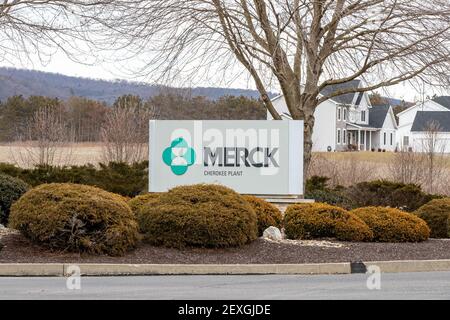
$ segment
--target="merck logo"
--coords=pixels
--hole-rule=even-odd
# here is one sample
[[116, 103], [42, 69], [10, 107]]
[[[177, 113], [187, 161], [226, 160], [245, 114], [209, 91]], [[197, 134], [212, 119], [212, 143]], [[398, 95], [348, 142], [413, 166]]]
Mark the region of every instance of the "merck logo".
[[172, 172], [176, 175], [182, 175], [186, 173], [188, 169], [188, 167], [194, 164], [196, 155], [194, 149], [192, 149], [182, 137], [175, 139], [171, 142], [171, 146], [165, 149], [162, 156], [163, 161], [166, 165], [170, 166]]

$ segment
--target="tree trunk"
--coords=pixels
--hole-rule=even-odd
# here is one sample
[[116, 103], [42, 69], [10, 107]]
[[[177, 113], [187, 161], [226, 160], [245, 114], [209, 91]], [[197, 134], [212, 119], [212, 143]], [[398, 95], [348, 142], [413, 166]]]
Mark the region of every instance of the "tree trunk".
[[313, 113], [313, 112], [309, 113], [311, 114], [305, 115], [304, 124], [304, 162], [303, 177], [304, 185], [306, 185], [307, 174], [311, 163], [312, 151], [312, 145], [313, 143], [312, 138], [313, 130], [315, 119]]
[[[311, 96], [304, 95], [299, 100], [297, 107], [290, 109], [293, 119], [298, 120], [304, 120], [304, 138], [303, 177], [303, 184], [305, 187], [306, 183], [307, 175], [311, 161], [312, 153], [312, 147], [313, 143], [312, 139], [313, 131], [315, 120], [314, 115], [314, 111], [317, 105], [317, 99]], [[296, 111], [298, 112], [291, 112]]]

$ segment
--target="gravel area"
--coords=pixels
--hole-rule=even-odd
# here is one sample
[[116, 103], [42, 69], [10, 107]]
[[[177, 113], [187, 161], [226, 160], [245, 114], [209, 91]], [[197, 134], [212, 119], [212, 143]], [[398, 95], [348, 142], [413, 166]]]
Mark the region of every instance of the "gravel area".
[[440, 239], [434, 239], [420, 243], [357, 243], [333, 241], [332, 239], [326, 239], [319, 241], [271, 241], [259, 239], [248, 245], [239, 248], [219, 249], [209, 249], [189, 248], [180, 250], [158, 247], [142, 244], [135, 250], [121, 257], [83, 255], [60, 252], [53, 252], [32, 243], [16, 232], [9, 231], [6, 235], [0, 236], [3, 247], [0, 252], [0, 263], [62, 263], [124, 263], [137, 264], [141, 263], [156, 264], [174, 263], [185, 264], [278, 264], [293, 263], [314, 263], [391, 260], [419, 260], [450, 259], [450, 240]]

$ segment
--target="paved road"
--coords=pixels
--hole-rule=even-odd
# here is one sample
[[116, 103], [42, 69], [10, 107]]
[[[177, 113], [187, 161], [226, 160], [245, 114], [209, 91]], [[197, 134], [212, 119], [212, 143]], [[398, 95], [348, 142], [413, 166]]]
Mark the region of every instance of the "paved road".
[[422, 273], [381, 274], [381, 290], [368, 290], [366, 284], [368, 275], [360, 274], [347, 275], [295, 276], [281, 276], [277, 275], [263, 276], [151, 276], [141, 277], [82, 277], [80, 290], [67, 290], [65, 278], [0, 278], [0, 299], [450, 299], [450, 272], [432, 272]]

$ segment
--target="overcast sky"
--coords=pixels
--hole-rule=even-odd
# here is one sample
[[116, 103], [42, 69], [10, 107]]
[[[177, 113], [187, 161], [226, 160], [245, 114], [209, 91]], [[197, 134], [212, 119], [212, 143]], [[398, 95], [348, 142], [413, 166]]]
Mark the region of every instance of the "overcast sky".
[[[117, 65], [110, 62], [100, 63], [93, 65], [86, 65], [75, 62], [62, 53], [58, 53], [53, 55], [49, 62], [44, 64], [35, 57], [30, 58], [31, 61], [4, 61], [0, 62], [0, 66], [37, 70], [48, 72], [64, 74], [64, 75], [89, 78], [109, 80], [123, 79], [125, 80], [143, 82], [154, 84], [151, 78], [141, 78], [132, 76], [129, 71], [123, 72], [117, 68]], [[421, 93], [416, 91], [409, 83], [404, 83], [388, 88], [378, 90], [382, 95], [407, 101], [417, 101], [421, 99]], [[220, 83], [214, 83], [209, 80], [197, 81], [188, 85], [180, 85], [183, 86], [220, 87], [240, 88], [249, 89], [254, 89], [252, 81], [244, 80], [241, 78], [226, 84]], [[439, 94], [443, 92], [435, 92], [430, 88], [426, 88], [426, 95]], [[133, 68], [132, 63], [130, 60], [127, 67], [132, 70]], [[174, 86], [180, 86], [179, 83]]]

